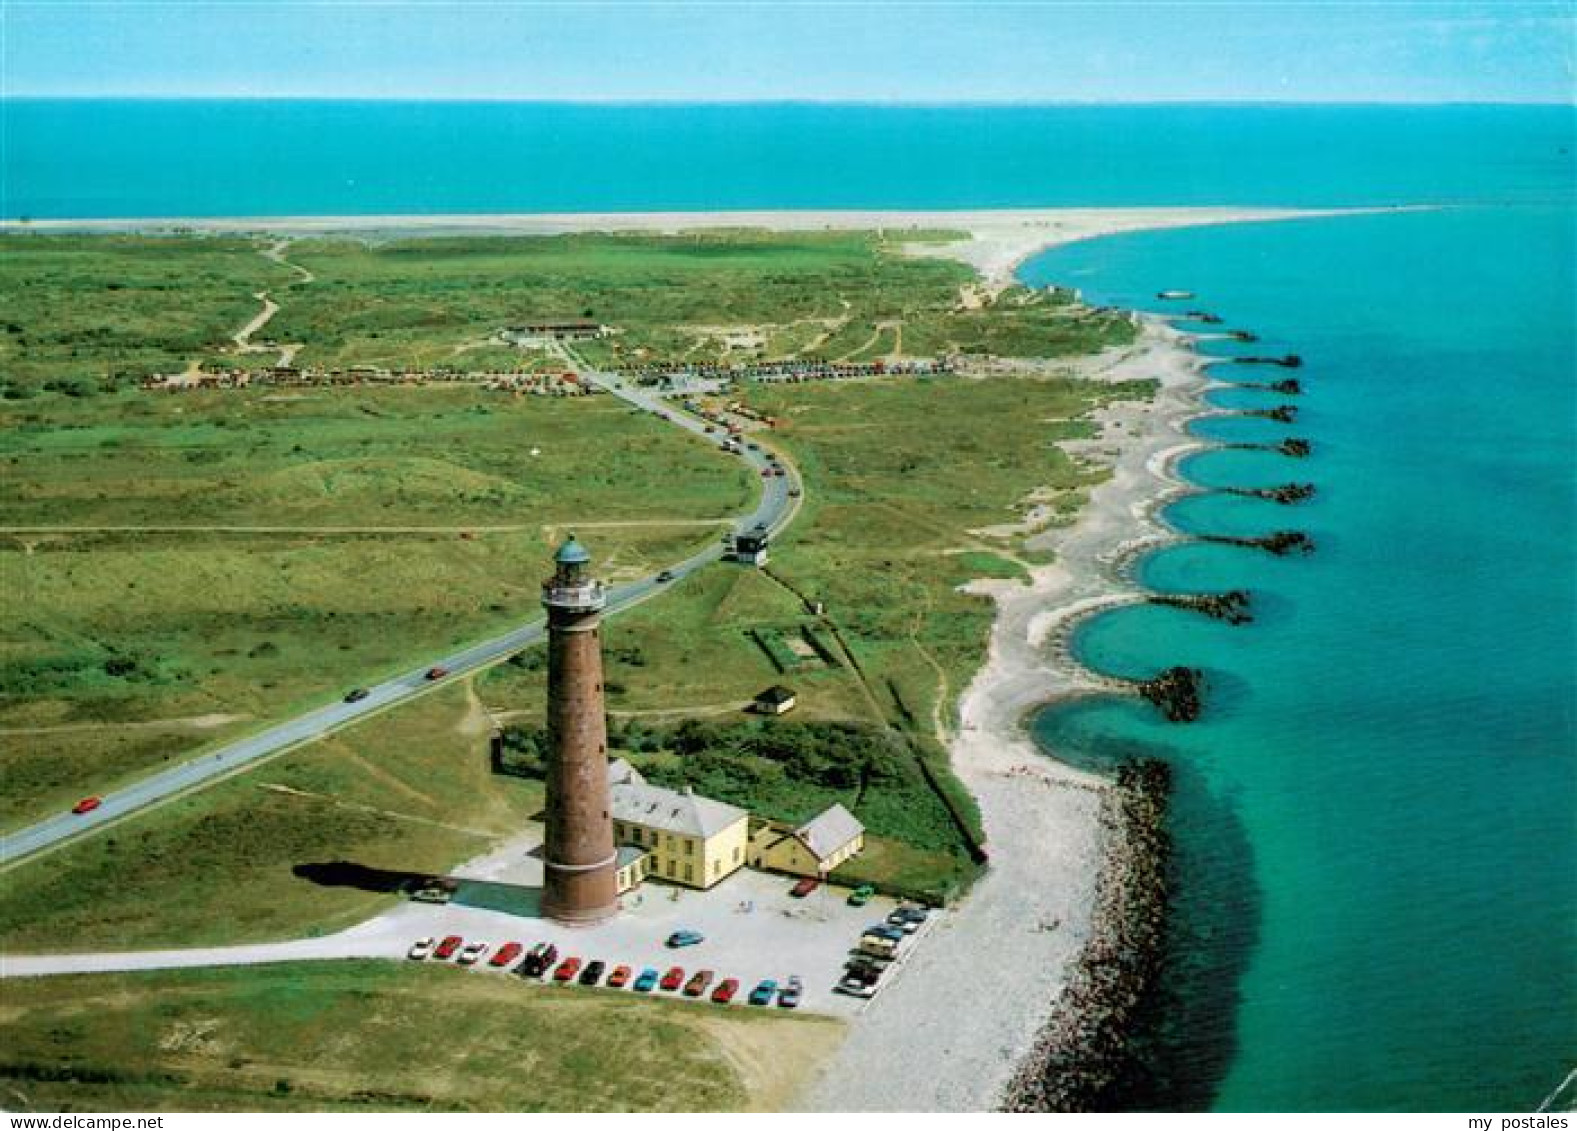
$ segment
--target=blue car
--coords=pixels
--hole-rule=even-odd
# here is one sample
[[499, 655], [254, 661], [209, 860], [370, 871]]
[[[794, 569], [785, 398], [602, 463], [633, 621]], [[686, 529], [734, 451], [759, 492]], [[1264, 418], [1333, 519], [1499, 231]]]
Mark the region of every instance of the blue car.
[[762, 980], [752, 991], [748, 998], [750, 1005], [763, 1006], [770, 1005], [777, 993], [778, 983], [771, 979]]
[[698, 944], [704, 941], [704, 936], [699, 932], [691, 930], [681, 930], [673, 933], [666, 939], [666, 945], [670, 948], [679, 948]]
[[656, 986], [660, 976], [659, 971], [654, 968], [647, 967], [643, 969], [633, 985], [633, 989], [638, 992], [651, 992]]

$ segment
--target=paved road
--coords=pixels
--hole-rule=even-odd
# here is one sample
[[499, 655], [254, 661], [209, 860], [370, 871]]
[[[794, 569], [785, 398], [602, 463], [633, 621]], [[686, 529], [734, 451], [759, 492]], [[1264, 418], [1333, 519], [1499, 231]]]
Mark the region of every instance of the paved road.
[[[143, 779], [103, 797], [102, 806], [88, 814], [63, 813], [0, 838], [0, 870], [72, 838], [99, 830], [119, 819], [226, 776], [409, 699], [436, 686], [425, 675], [435, 665], [449, 670], [448, 680], [480, 670], [544, 639], [546, 620], [539, 617], [503, 635], [452, 654], [439, 657], [367, 689], [367, 696], [354, 703], [336, 702], [314, 709], [289, 721]], [[762, 494], [755, 510], [735, 523], [735, 532], [761, 525], [774, 534], [788, 524], [797, 512], [799, 499], [789, 493], [801, 483], [795, 470], [789, 466], [785, 477], [762, 477]], [[584, 377], [642, 410], [653, 413], [717, 446], [720, 441], [706, 433], [706, 423], [669, 405], [662, 397], [631, 387], [614, 376], [591, 372]], [[610, 589], [607, 610], [609, 615], [628, 609], [668, 587], [654, 575]], [[668, 569], [676, 581], [722, 558], [721, 541]], [[738, 455], [758, 476], [771, 462], [766, 454], [746, 448]]]

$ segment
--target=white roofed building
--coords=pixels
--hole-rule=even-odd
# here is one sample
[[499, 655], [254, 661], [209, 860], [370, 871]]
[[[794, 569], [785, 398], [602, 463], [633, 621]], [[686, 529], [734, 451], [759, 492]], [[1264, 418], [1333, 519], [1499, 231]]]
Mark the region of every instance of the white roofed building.
[[806, 877], [825, 878], [831, 871], [863, 849], [864, 825], [840, 803], [835, 803], [811, 820], [796, 828], [777, 822], [768, 822], [755, 833], [750, 846], [750, 863], [754, 867]]
[[708, 888], [746, 864], [749, 818], [745, 810], [695, 794], [689, 789], [677, 791], [645, 783], [639, 772], [621, 759], [609, 766], [615, 844], [642, 849], [648, 854], [644, 875], [699, 888]]

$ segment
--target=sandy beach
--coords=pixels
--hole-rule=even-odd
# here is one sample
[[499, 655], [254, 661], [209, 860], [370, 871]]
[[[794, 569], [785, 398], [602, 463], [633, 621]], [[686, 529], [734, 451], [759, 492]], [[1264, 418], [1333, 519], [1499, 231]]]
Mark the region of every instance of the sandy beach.
[[1153, 517], [1161, 504], [1188, 489], [1171, 472], [1176, 459], [1200, 445], [1183, 430], [1210, 382], [1187, 338], [1158, 319], [1145, 319], [1138, 344], [1080, 365], [1081, 375], [1098, 380], [1157, 379], [1161, 386], [1153, 402], [1113, 404], [1099, 415], [1100, 436], [1079, 446], [1113, 467], [1073, 526], [1036, 535], [1035, 542], [1058, 553], [1056, 562], [1033, 570], [1030, 584], [1001, 581], [975, 583], [998, 604], [988, 658], [960, 701], [960, 729], [951, 750], [956, 771], [980, 802], [993, 862], [944, 931], [938, 931], [861, 1018], [827, 1068], [800, 1099], [812, 1110], [989, 1110], [997, 1107], [1018, 1063], [1027, 1055], [1091, 932], [1096, 883], [1111, 848], [1099, 817], [1105, 781], [1047, 759], [1025, 732], [1025, 716], [1041, 704], [1109, 689], [1103, 680], [1074, 661], [1066, 648], [1067, 633], [1083, 615], [1138, 599], [1121, 570], [1133, 554], [1173, 536]]

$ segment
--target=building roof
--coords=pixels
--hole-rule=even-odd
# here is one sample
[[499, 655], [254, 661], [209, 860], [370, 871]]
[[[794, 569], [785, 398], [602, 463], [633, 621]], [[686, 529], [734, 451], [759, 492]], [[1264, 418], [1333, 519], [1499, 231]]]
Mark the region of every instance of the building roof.
[[637, 846], [627, 845], [616, 848], [616, 869], [622, 869], [648, 855], [649, 851], [645, 848]]
[[579, 543], [572, 532], [556, 553], [554, 560], [560, 564], [584, 564], [590, 562], [591, 556], [584, 546]]
[[864, 825], [839, 803], [835, 804], [796, 830], [795, 834], [818, 859], [825, 859], [864, 833]]
[[645, 779], [635, 767], [624, 758], [618, 758], [611, 761], [608, 766], [608, 780], [610, 785], [628, 784], [645, 785]]
[[782, 685], [775, 685], [764, 690], [755, 697], [756, 702], [773, 705], [781, 705], [794, 699], [797, 695], [793, 690]]
[[712, 837], [747, 817], [747, 812], [734, 806], [699, 796], [687, 789], [682, 792], [642, 783], [615, 783], [611, 789], [613, 819], [689, 836]]

